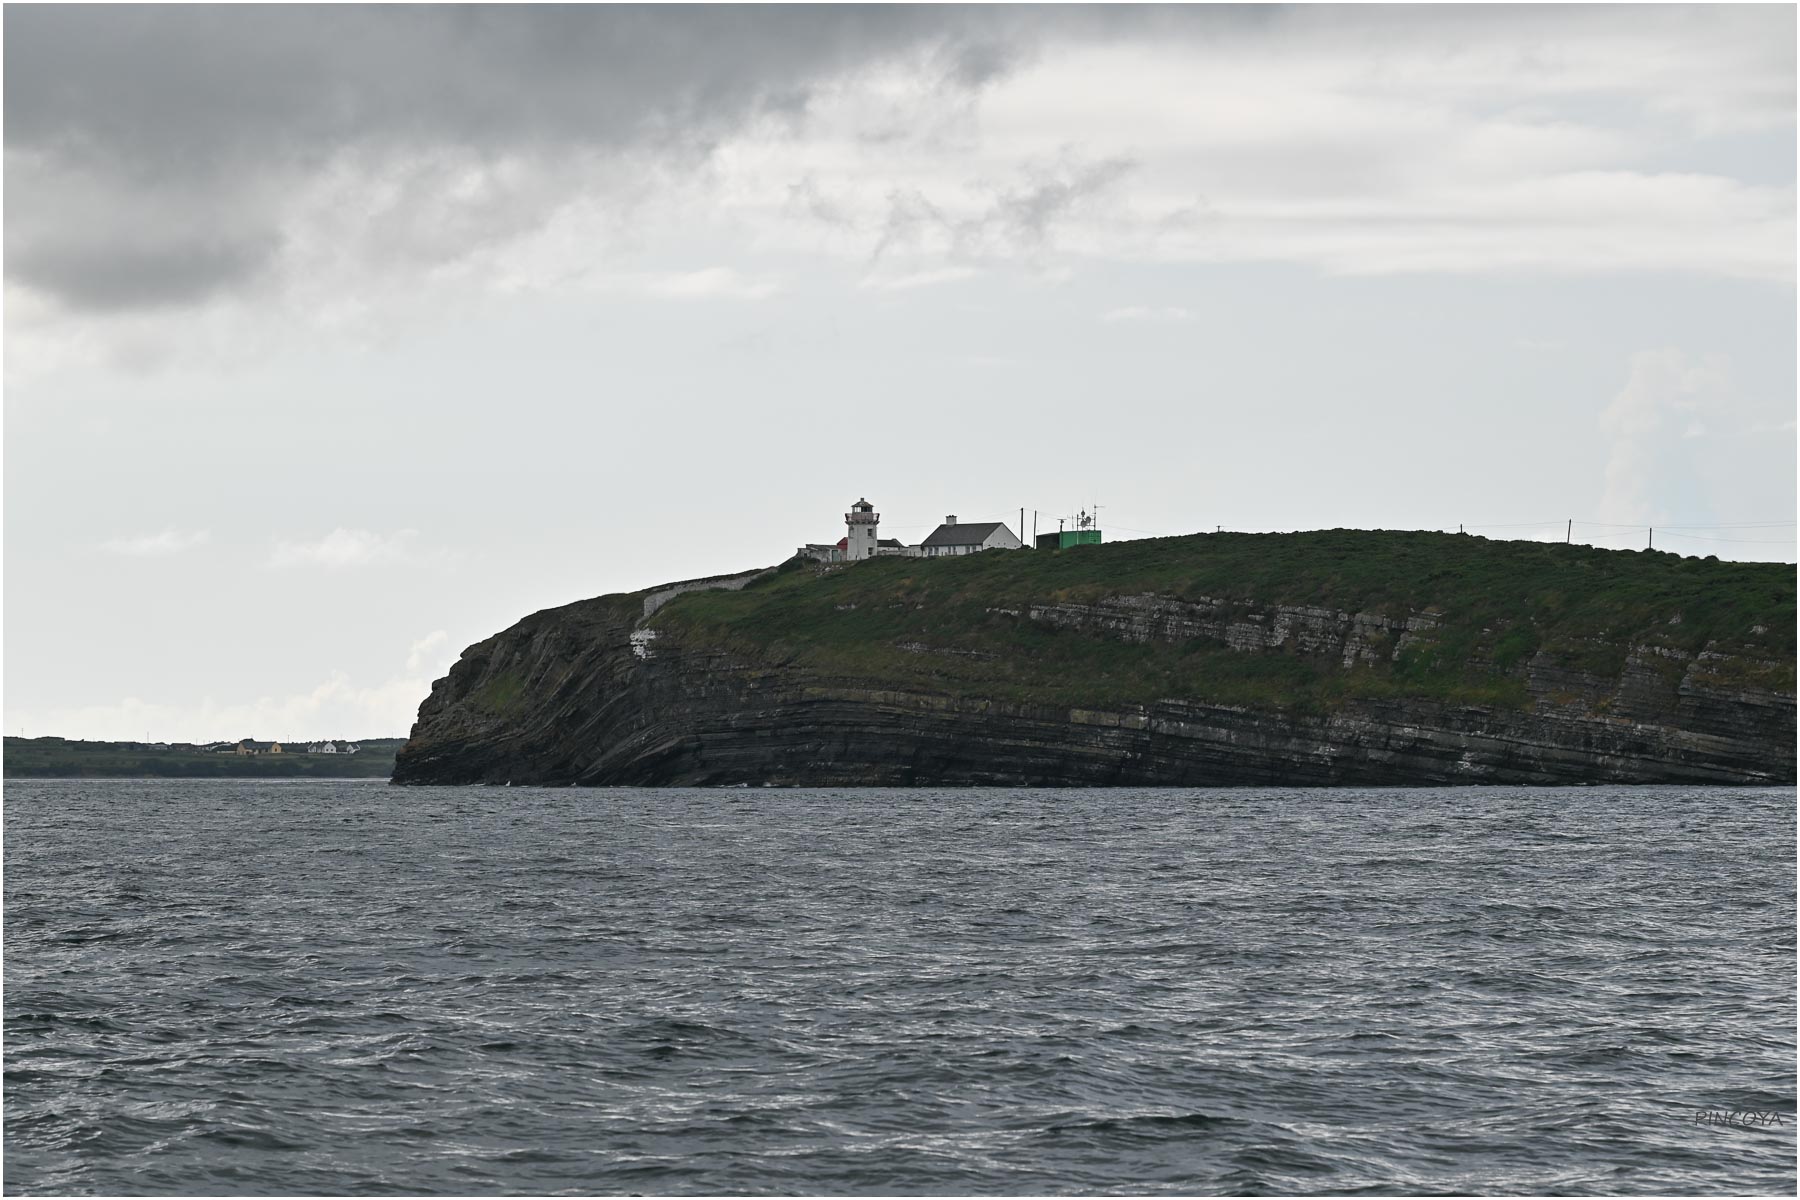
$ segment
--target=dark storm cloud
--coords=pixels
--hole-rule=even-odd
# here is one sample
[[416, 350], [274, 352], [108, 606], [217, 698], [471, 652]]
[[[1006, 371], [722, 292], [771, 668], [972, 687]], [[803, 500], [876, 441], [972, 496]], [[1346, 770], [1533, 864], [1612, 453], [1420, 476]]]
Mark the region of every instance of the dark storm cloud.
[[[1604, 37], [1645, 22], [1768, 24], [1755, 13], [1584, 8], [1441, 7], [633, 6], [427, 6], [23, 5], [4, 9], [7, 279], [78, 313], [196, 302], [255, 282], [314, 279], [302, 207], [331, 208], [328, 248], [373, 273], [388, 262], [430, 267], [505, 244], [542, 224], [592, 181], [595, 162], [622, 174], [694, 167], [751, 121], [800, 134], [822, 89], [863, 71], [899, 63], [911, 85], [954, 101], [1007, 79], [1053, 41], [1190, 42], [1229, 62], [1234, 39], [1292, 44], [1298, 56], [1378, 62], [1408, 45], [1427, 67], [1447, 46], [1548, 45], [1583, 27]], [[897, 192], [874, 253], [930, 240], [968, 254], [1043, 245], [1046, 230], [1119, 179], [1130, 163], [1113, 158], [1091, 166], [1063, 166], [994, 190], [990, 212], [949, 218], [919, 191]], [[1254, 138], [1238, 153], [1244, 175], [1300, 170], [1316, 178], [1330, 148], [1257, 164]], [[1714, 78], [1704, 73], [1676, 98], [1663, 75], [1647, 74], [1651, 99], [1711, 113]], [[861, 140], [911, 138], [917, 112], [903, 99], [854, 132]], [[838, 228], [851, 218], [803, 179], [789, 206]], [[1739, 69], [1791, 109], [1791, 48], [1776, 70]], [[1558, 58], [1529, 51], [1514, 70], [1553, 77]]]
[[[819, 82], [878, 62], [907, 58], [950, 89], [978, 90], [1029, 56], [1028, 22], [1008, 10], [903, 7], [137, 6], [12, 6], [5, 11], [5, 136], [10, 180], [6, 237], [11, 279], [76, 308], [113, 308], [201, 299], [261, 272], [281, 234], [280, 192], [348, 150], [381, 156], [446, 149], [479, 156], [629, 149], [692, 163], [746, 121], [762, 116], [800, 121]], [[146, 197], [185, 227], [216, 225], [246, 231], [224, 240], [171, 236], [154, 251], [141, 249]]]
[[1274, 19], [1274, 9], [881, 5], [616, 5], [288, 6], [24, 5], [5, 10], [6, 144], [124, 156], [146, 170], [188, 173], [232, 159], [370, 138], [449, 138], [464, 142], [529, 140], [599, 142], [656, 135], [698, 140], [761, 106], [792, 110], [820, 77], [899, 55], [926, 54], [948, 86], [981, 87], [1019, 66], [1040, 36], [1259, 27]]
[[119, 158], [149, 175], [196, 173], [280, 154], [334, 149], [347, 141], [452, 141], [460, 145], [603, 144], [652, 137], [699, 142], [764, 105], [791, 109], [819, 76], [939, 38], [950, 44], [949, 74], [961, 79], [982, 56], [978, 32], [953, 32], [951, 23], [984, 24], [970, 13], [946, 19], [905, 8], [846, 9], [635, 7], [270, 7], [46, 6], [9, 9], [6, 14], [6, 142], [9, 149], [54, 147], [59, 153]]

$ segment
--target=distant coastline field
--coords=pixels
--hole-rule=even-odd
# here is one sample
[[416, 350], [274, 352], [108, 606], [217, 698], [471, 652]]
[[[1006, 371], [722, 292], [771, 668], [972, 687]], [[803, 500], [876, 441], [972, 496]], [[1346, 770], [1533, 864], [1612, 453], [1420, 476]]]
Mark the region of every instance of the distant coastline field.
[[50, 777], [137, 778], [153, 777], [248, 778], [389, 778], [402, 738], [358, 740], [358, 753], [308, 753], [300, 743], [290, 751], [244, 755], [229, 751], [210, 751], [186, 745], [171, 746], [136, 742], [77, 741], [55, 737], [4, 738], [4, 774], [5, 778]]

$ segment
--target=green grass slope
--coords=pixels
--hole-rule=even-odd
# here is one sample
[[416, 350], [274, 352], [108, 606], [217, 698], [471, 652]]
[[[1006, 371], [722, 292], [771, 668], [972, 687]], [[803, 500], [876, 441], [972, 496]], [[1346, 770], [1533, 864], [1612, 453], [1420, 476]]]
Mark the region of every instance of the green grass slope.
[[[1359, 697], [1413, 697], [1514, 707], [1528, 705], [1524, 664], [1542, 650], [1558, 665], [1613, 679], [1633, 646], [1649, 644], [1693, 654], [1707, 647], [1735, 657], [1708, 669], [1736, 673], [1744, 685], [1793, 692], [1795, 640], [1795, 567], [1785, 564], [1755, 564], [1431, 533], [1335, 530], [1292, 534], [1204, 534], [1047, 551], [992, 552], [954, 559], [879, 558], [822, 574], [801, 561], [741, 591], [684, 594], [661, 609], [650, 625], [687, 645], [714, 648], [825, 678], [959, 696], [1099, 706], [1177, 699], [1319, 711]], [[1245, 614], [1282, 604], [1439, 619], [1437, 631], [1393, 660], [1346, 669], [1333, 658], [1284, 650], [1245, 654], [1210, 638], [1178, 644], [1141, 644], [1064, 630], [1010, 615], [1036, 604], [1084, 603], [1146, 593], [1182, 600], [1220, 599]]]

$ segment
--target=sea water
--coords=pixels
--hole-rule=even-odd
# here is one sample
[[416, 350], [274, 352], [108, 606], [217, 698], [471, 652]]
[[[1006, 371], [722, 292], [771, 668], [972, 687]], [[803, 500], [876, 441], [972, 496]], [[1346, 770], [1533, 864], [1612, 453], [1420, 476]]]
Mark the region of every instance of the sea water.
[[1788, 1193], [1795, 1182], [1795, 795], [1793, 789], [673, 790], [390, 787], [378, 782], [12, 781], [5, 789], [5, 1185], [7, 1193], [978, 1193], [1125, 1192]]

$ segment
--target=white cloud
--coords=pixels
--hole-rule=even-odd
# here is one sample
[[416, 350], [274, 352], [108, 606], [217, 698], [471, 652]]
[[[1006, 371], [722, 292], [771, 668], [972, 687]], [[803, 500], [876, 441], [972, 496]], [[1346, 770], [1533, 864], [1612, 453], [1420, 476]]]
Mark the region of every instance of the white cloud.
[[395, 677], [377, 685], [357, 686], [346, 673], [335, 671], [311, 690], [283, 697], [263, 696], [223, 704], [208, 698], [195, 705], [170, 704], [128, 697], [118, 702], [15, 714], [12, 724], [96, 740], [138, 740], [148, 733], [153, 741], [205, 741], [243, 738], [309, 740], [332, 737], [349, 738], [405, 736], [432, 684], [420, 677]]
[[448, 632], [438, 628], [410, 644], [403, 671], [375, 684], [357, 684], [348, 672], [334, 669], [314, 687], [285, 696], [256, 696], [221, 702], [209, 696], [191, 705], [129, 697], [116, 702], [13, 713], [12, 726], [96, 740], [132, 740], [189, 741], [233, 740], [244, 737], [301, 741], [329, 738], [405, 737], [435, 678], [443, 676], [459, 655]]
[[1628, 380], [1600, 415], [1600, 426], [1610, 440], [1598, 519], [1621, 524], [1651, 523], [1662, 516], [1654, 499], [1668, 494], [1665, 476], [1681, 474], [1679, 467], [1668, 462], [1675, 454], [1672, 446], [1702, 428], [1701, 417], [1721, 410], [1728, 396], [1730, 385], [1727, 362], [1717, 355], [1697, 363], [1679, 349], [1664, 349], [1634, 354]]
[[[1794, 188], [1732, 171], [1739, 154], [1701, 155], [1708, 169], [1670, 169], [1703, 136], [1659, 102], [1674, 91], [1716, 106], [1742, 81], [1707, 92], [1709, 72], [1746, 71], [1744, 129], [1767, 123], [1769, 90], [1783, 87], [1780, 55], [1752, 53], [1751, 19], [1721, 38], [1659, 15], [1629, 29], [1602, 15], [1521, 16], [1518, 24], [1427, 19], [1414, 15], [1290, 16], [1270, 26], [1287, 34], [1208, 45], [1192, 41], [1063, 43], [981, 93], [978, 132], [871, 140], [856, 137], [854, 88], [827, 93], [809, 114], [809, 138], [740, 139], [721, 168], [723, 208], [784, 249], [879, 259], [893, 248], [942, 261], [1043, 266], [1050, 260], [1300, 263], [1335, 274], [1675, 272], [1788, 281], [1794, 274]], [[1667, 42], [1655, 63], [1684, 62], [1677, 79], [1630, 56]], [[1387, 28], [1379, 60], [1371, 61], [1362, 21]], [[1545, 31], [1567, 27], [1568, 39], [1551, 59], [1541, 54]], [[1485, 86], [1472, 89], [1457, 68], [1476, 71]], [[1695, 60], [1672, 47], [1695, 37]], [[794, 202], [799, 179], [809, 203]]]
[[1129, 306], [1111, 310], [1102, 314], [1101, 320], [1108, 323], [1131, 322], [1181, 322], [1191, 318], [1193, 313], [1182, 307], [1165, 307]]
[[[732, 188], [734, 197], [761, 193], [764, 199], [730, 210], [734, 219], [759, 223], [761, 245], [867, 262], [900, 250], [916, 260], [910, 270], [926, 279], [935, 264], [1066, 268], [1071, 261], [1298, 263], [1336, 274], [1529, 273], [1564, 275], [1627, 271], [1661, 271], [1786, 281], [1794, 274], [1794, 188], [1747, 181], [1724, 174], [1660, 169], [1620, 153], [1537, 155], [1472, 149], [1517, 135], [1487, 129], [1480, 114], [1447, 114], [1439, 151], [1425, 153], [1409, 140], [1404, 121], [1386, 126], [1371, 112], [1361, 148], [1313, 144], [1313, 131], [1281, 144], [1225, 145], [1208, 155], [1173, 147], [1162, 155], [1133, 146], [1134, 158], [1070, 159], [1055, 170], [1034, 164], [1035, 139], [1020, 130], [1015, 144], [993, 136], [979, 150], [950, 155], [937, 146], [885, 147], [879, 162], [871, 151], [845, 147], [835, 176], [803, 147], [783, 142]], [[776, 203], [776, 189], [798, 174], [832, 189], [833, 223]], [[1125, 113], [1109, 138], [1128, 136]]]
[[415, 673], [421, 671], [433, 659], [442, 657], [441, 653], [434, 655], [433, 651], [439, 651], [449, 643], [449, 636], [447, 631], [441, 629], [433, 631], [411, 645], [407, 661], [407, 671]]
[[960, 266], [948, 266], [896, 274], [873, 274], [866, 276], [857, 285], [865, 290], [886, 291], [899, 291], [960, 281], [973, 277], [978, 273], [973, 268]]
[[712, 299], [757, 300], [768, 298], [778, 291], [778, 286], [773, 280], [749, 278], [730, 268], [714, 267], [692, 272], [672, 274], [651, 278], [646, 283], [646, 289], [653, 294], [674, 299]]
[[267, 565], [278, 568], [314, 567], [336, 569], [378, 565], [415, 565], [445, 559], [444, 552], [422, 552], [415, 548], [416, 530], [404, 529], [392, 535], [385, 535], [362, 529], [337, 528], [316, 541], [306, 542], [278, 541], [271, 553]]
[[185, 531], [168, 528], [156, 534], [112, 539], [102, 543], [102, 549], [110, 553], [135, 557], [148, 557], [173, 555], [208, 543], [210, 535], [208, 530]]

